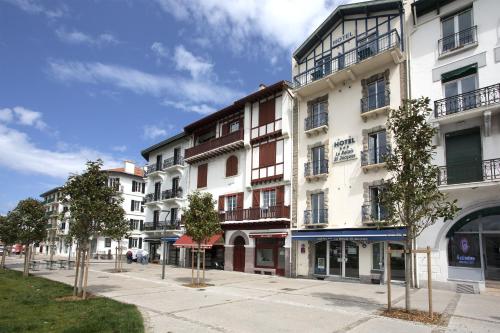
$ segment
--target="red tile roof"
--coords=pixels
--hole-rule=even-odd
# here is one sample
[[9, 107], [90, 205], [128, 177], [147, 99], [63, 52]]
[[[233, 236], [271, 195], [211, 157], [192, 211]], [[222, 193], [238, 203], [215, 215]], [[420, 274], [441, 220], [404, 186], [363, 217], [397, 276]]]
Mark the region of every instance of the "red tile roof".
[[[134, 174], [135, 176], [144, 177], [144, 172], [142, 168], [136, 166], [135, 169]], [[113, 168], [115, 169], [110, 169], [104, 170], [102, 171], [112, 172], [116, 172], [128, 174], [130, 173], [126, 172], [125, 173], [125, 168]]]

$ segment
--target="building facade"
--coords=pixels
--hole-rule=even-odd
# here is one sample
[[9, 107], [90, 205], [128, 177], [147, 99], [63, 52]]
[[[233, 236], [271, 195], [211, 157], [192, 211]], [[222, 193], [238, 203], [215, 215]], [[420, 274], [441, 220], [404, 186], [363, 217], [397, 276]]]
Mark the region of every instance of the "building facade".
[[[412, 97], [426, 96], [430, 98], [434, 113], [429, 120], [438, 130], [435, 140], [437, 151], [435, 162], [440, 168], [439, 184], [441, 191], [447, 194], [450, 200], [456, 199], [461, 210], [453, 221], [440, 221], [425, 231], [418, 239], [418, 247], [430, 246], [433, 250], [432, 276], [434, 281], [452, 288], [466, 288], [476, 291], [482, 289], [488, 283], [500, 280], [500, 69], [499, 22], [500, 2], [492, 0], [460, 1], [440, 1], [418, 0], [411, 7], [411, 19], [408, 25], [411, 30], [409, 43], [411, 70], [409, 78]], [[427, 268], [423, 256], [419, 262], [419, 271], [424, 284], [427, 277]]]
[[192, 137], [192, 147], [186, 150], [185, 161], [190, 165], [189, 191], [210, 192], [216, 200], [224, 236], [222, 246], [215, 244], [209, 252], [207, 266], [220, 267], [229, 270], [265, 274], [288, 275], [289, 267], [291, 238], [289, 233], [291, 185], [291, 113], [293, 105], [293, 99], [287, 82], [281, 81], [267, 87], [263, 86], [256, 92], [215, 113], [185, 127], [185, 132]]
[[401, 256], [386, 258], [384, 254], [388, 244], [393, 248], [402, 248], [405, 230], [397, 228], [377, 229], [374, 224], [384, 220], [384, 211], [379, 198], [386, 177], [385, 158], [391, 151], [391, 133], [386, 130], [388, 109], [399, 107], [402, 99], [406, 98], [405, 13], [401, 1], [373, 1], [339, 6], [292, 55], [292, 72], [296, 105], [294, 112], [294, 202], [292, 215], [293, 251], [292, 264], [294, 276], [302, 277], [358, 279], [362, 282], [384, 281], [386, 261], [391, 260], [394, 279], [403, 279], [404, 263]]
[[185, 151], [190, 146], [191, 140], [187, 135], [181, 133], [141, 151], [142, 156], [150, 163], [146, 166], [145, 178], [146, 182], [146, 194], [144, 200], [145, 216], [146, 220], [143, 226], [143, 230], [146, 236], [142, 245], [150, 254], [152, 262], [159, 262], [163, 257], [164, 252], [162, 238], [167, 245], [165, 249], [167, 264], [185, 266], [185, 251], [172, 245], [184, 232], [182, 221], [182, 210], [185, 206], [188, 191], [189, 167], [184, 161]]

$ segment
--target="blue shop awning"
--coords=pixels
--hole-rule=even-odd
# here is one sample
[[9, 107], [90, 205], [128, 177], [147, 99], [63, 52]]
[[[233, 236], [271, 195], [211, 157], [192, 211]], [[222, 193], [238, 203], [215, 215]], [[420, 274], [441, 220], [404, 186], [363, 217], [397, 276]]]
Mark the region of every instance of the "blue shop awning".
[[168, 237], [162, 237], [161, 240], [163, 242], [176, 242], [179, 238], [179, 236], [170, 236]]
[[401, 241], [406, 239], [406, 228], [391, 228], [389, 229], [346, 229], [314, 230], [310, 231], [306, 230], [302, 231], [292, 231], [292, 240], [311, 240], [315, 241], [330, 240], [341, 240], [364, 241]]

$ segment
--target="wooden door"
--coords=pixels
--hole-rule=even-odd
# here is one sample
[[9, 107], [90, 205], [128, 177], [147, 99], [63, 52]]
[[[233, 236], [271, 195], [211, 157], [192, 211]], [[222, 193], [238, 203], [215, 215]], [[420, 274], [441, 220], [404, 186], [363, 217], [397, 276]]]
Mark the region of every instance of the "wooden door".
[[245, 241], [242, 236], [238, 236], [235, 240], [234, 242], [233, 263], [233, 270], [236, 271], [244, 272], [245, 270]]

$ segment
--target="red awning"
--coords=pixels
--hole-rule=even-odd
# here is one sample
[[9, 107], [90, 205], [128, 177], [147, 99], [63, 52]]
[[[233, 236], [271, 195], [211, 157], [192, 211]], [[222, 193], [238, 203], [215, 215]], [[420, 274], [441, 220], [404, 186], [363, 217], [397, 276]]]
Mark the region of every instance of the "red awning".
[[[195, 249], [199, 246], [192, 239], [192, 238], [186, 235], [182, 235], [173, 245], [176, 247], [185, 248], [195, 248]], [[208, 249], [212, 248], [212, 246], [217, 245], [223, 245], [223, 239], [222, 234], [218, 234], [211, 237], [208, 241], [209, 242], [203, 243], [201, 244], [201, 248]]]
[[286, 238], [288, 234], [287, 232], [279, 232], [275, 233], [250, 233], [249, 237], [250, 236], [252, 238]]

